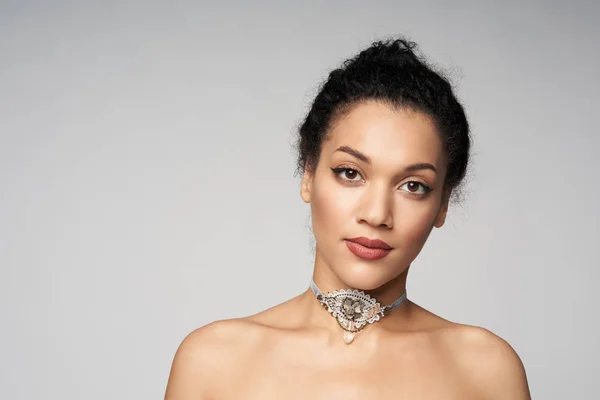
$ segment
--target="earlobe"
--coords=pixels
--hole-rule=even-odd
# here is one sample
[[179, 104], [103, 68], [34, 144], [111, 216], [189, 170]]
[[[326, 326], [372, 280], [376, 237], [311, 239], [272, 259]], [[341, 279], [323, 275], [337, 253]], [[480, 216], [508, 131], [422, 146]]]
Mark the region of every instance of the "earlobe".
[[435, 220], [434, 226], [437, 228], [441, 228], [444, 224], [446, 216], [447, 210], [447, 208], [443, 208], [445, 209], [441, 209], [437, 216]]
[[436, 228], [440, 228], [444, 225], [448, 209], [449, 198], [450, 196], [450, 192], [445, 192], [442, 199], [442, 205], [441, 203], [440, 209], [435, 219], [434, 225]]
[[301, 182], [301, 197], [305, 203], [310, 203], [311, 199], [312, 179], [312, 175], [308, 172], [305, 169]]

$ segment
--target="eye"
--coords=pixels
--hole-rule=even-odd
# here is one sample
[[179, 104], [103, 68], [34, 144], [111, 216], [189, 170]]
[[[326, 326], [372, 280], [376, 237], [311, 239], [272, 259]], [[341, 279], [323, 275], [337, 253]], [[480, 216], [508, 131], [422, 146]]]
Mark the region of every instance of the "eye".
[[425, 194], [431, 191], [432, 189], [420, 182], [416, 181], [410, 181], [400, 186], [402, 187], [406, 186], [408, 188], [404, 191], [411, 193], [412, 194]]
[[[346, 167], [341, 167], [337, 168], [331, 168], [335, 175], [341, 178], [342, 180], [350, 182], [358, 182], [363, 179], [362, 178], [362, 177], [358, 171], [354, 169]], [[358, 178], [360, 179], [355, 179]]]

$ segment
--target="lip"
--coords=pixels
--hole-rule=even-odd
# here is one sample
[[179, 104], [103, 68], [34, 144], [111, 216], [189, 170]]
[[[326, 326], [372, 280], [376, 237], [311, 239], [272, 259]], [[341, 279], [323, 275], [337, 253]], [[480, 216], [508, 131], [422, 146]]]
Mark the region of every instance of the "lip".
[[392, 249], [370, 248], [362, 245], [358, 243], [345, 240], [345, 242], [348, 248], [352, 253], [360, 258], [368, 260], [375, 260], [380, 259], [386, 256]]
[[374, 249], [378, 249], [391, 250], [392, 248], [390, 245], [383, 241], [378, 239], [371, 239], [364, 237], [358, 237], [346, 239], [347, 241], [360, 244], [362, 246]]
[[392, 247], [380, 240], [373, 240], [363, 237], [358, 238], [346, 239], [345, 242], [348, 248], [352, 253], [360, 258], [368, 260], [376, 260], [384, 257], [392, 251]]

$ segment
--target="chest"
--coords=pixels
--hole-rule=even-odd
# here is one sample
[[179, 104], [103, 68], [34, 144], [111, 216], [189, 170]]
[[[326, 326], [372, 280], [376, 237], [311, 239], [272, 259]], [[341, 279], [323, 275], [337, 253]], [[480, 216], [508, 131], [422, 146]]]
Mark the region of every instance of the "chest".
[[328, 399], [362, 400], [367, 399], [446, 400], [456, 399], [465, 400], [479, 398], [469, 384], [465, 376], [455, 368], [452, 361], [433, 351], [419, 351], [403, 352], [391, 348], [384, 352], [373, 354], [367, 357], [350, 353], [346, 357], [340, 354], [312, 353], [308, 350], [275, 352], [256, 357], [253, 361], [242, 367], [228, 389], [227, 398], [262, 399], [309, 399], [313, 400]]

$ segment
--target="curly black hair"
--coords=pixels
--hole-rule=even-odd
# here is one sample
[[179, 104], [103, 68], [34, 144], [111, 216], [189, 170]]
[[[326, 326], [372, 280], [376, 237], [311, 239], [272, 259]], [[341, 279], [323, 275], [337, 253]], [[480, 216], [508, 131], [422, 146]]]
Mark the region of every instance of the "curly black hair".
[[350, 107], [364, 101], [373, 100], [383, 101], [395, 107], [403, 107], [422, 112], [429, 116], [435, 123], [443, 143], [448, 162], [444, 188], [453, 192], [464, 179], [467, 169], [471, 144], [468, 121], [463, 108], [455, 96], [449, 80], [431, 67], [425, 59], [415, 54], [416, 43], [402, 39], [375, 42], [356, 56], [345, 61], [340, 68], [331, 71], [327, 79], [322, 85], [307, 115], [300, 126], [296, 147], [298, 151], [297, 173], [312, 172], [316, 169], [320, 155], [322, 143], [334, 120], [349, 111]]

